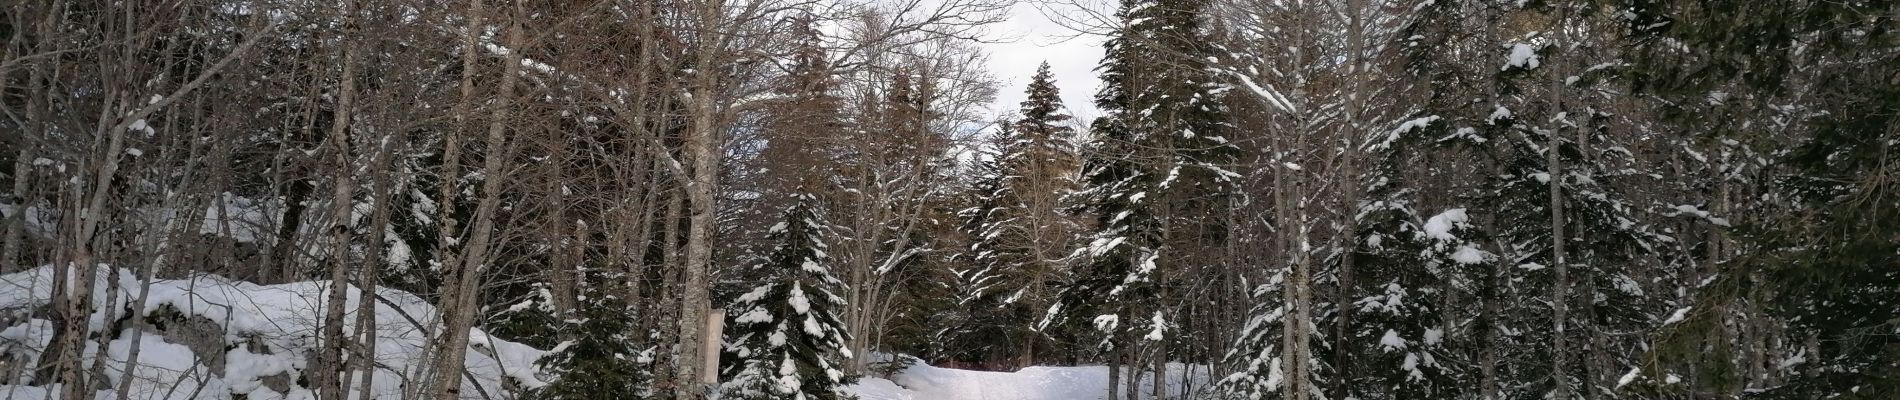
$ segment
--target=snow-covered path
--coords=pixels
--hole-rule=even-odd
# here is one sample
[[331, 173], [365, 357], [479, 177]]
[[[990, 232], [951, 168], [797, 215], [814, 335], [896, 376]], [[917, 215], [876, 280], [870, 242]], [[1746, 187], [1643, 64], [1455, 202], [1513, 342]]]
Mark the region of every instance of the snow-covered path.
[[[1057, 367], [1031, 367], [1015, 372], [993, 372], [961, 370], [918, 365], [909, 368], [887, 380], [873, 377], [865, 377], [851, 389], [863, 400], [1079, 400], [1100, 399], [1106, 396], [1107, 368], [1099, 366]], [[1170, 364], [1167, 384], [1172, 395], [1178, 395], [1182, 388], [1180, 380], [1183, 365]], [[1194, 390], [1205, 384], [1205, 379], [1195, 379]], [[1144, 378], [1144, 391], [1151, 387]]]

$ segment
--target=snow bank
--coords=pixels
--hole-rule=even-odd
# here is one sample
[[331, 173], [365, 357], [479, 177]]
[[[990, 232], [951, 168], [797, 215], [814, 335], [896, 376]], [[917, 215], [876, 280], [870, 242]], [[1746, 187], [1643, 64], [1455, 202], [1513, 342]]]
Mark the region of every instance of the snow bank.
[[[1105, 398], [1107, 392], [1107, 366], [1046, 367], [1040, 366], [1026, 368], [1015, 372], [992, 372], [963, 370], [916, 365], [899, 372], [889, 380], [866, 376], [848, 390], [864, 400], [1084, 400]], [[1169, 363], [1165, 377], [1169, 397], [1180, 396], [1184, 391], [1197, 390], [1206, 386], [1205, 368]], [[1149, 393], [1153, 388], [1151, 375], [1143, 375], [1141, 392]], [[1181, 381], [1184, 374], [1190, 374], [1191, 387], [1184, 388]]]
[[[260, 285], [208, 275], [152, 282], [147, 302], [132, 304], [139, 292], [139, 282], [130, 271], [100, 265], [95, 272], [95, 304], [104, 304], [111, 279], [118, 279], [116, 303], [100, 309], [88, 319], [91, 333], [115, 337], [106, 345], [106, 380], [116, 386], [123, 379], [133, 379], [132, 399], [231, 399], [240, 395], [249, 399], [313, 399], [310, 389], [300, 386], [301, 376], [314, 360], [328, 283], [316, 282]], [[400, 399], [404, 381], [414, 381], [424, 363], [422, 351], [429, 339], [418, 325], [434, 324], [436, 308], [410, 293], [381, 288], [375, 295], [375, 370], [371, 390], [377, 399]], [[0, 316], [13, 325], [0, 329], [0, 356], [35, 363], [54, 335], [53, 324], [35, 313], [49, 302], [53, 267], [44, 267], [0, 277]], [[533, 362], [546, 353], [518, 343], [497, 339], [478, 329], [472, 332], [462, 393], [463, 399], [508, 398], [509, 387], [542, 386]], [[56, 386], [34, 381], [30, 369], [4, 371], [13, 385], [0, 385], [0, 391], [14, 399], [52, 399]], [[361, 292], [352, 286], [345, 289], [346, 332], [352, 332]], [[121, 320], [127, 310], [140, 312], [150, 320], [142, 332]], [[129, 375], [122, 370], [132, 342], [140, 343], [139, 359]], [[98, 345], [89, 343], [86, 363], [99, 356]], [[119, 310], [108, 318], [107, 310]]]

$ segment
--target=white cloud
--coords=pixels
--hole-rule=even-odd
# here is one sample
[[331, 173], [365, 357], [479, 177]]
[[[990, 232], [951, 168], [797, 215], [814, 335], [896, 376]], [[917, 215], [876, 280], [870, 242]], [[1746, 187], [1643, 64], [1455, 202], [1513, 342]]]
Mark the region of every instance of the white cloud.
[[997, 98], [990, 106], [991, 113], [1011, 112], [1018, 109], [1025, 96], [1023, 91], [1039, 64], [1046, 61], [1050, 64], [1064, 103], [1071, 113], [1084, 122], [1100, 115], [1091, 101], [1100, 84], [1094, 71], [1103, 56], [1102, 38], [1095, 36], [1076, 36], [1073, 31], [1052, 21], [1035, 7], [1028, 4], [1019, 4], [1011, 9], [1008, 20], [993, 28], [991, 39], [1006, 42], [984, 44], [985, 49], [990, 53], [988, 68], [1001, 84]]

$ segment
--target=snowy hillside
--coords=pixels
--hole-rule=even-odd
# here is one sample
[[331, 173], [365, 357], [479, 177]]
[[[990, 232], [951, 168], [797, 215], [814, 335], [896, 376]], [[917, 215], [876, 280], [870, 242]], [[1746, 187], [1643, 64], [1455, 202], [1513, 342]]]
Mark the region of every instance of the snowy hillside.
[[[202, 274], [188, 279], [154, 280], [143, 304], [132, 304], [142, 291], [132, 272], [100, 266], [97, 274], [95, 304], [105, 304], [110, 296], [115, 307], [100, 307], [90, 320], [91, 333], [112, 335], [104, 353], [105, 382], [115, 387], [131, 378], [131, 399], [309, 399], [313, 393], [299, 384], [317, 349], [316, 341], [326, 284], [317, 282], [259, 285]], [[51, 291], [51, 266], [0, 276], [0, 315], [8, 326], [0, 334], [0, 357], [10, 362], [0, 372], [0, 399], [43, 399], [58, 389], [35, 379], [32, 367], [54, 336], [54, 326], [43, 313]], [[404, 381], [411, 381], [421, 366], [427, 335], [418, 328], [435, 318], [435, 308], [411, 293], [381, 289], [377, 294], [375, 355], [378, 366], [372, 384], [377, 399], [399, 399]], [[516, 387], [540, 385], [533, 362], [545, 352], [519, 344], [490, 337], [478, 329], [473, 332], [467, 358], [469, 379], [464, 381], [463, 398], [478, 399]], [[125, 311], [137, 311], [149, 319], [144, 330], [132, 327]], [[352, 286], [347, 291], [347, 309], [353, 314], [361, 294]], [[86, 364], [91, 365], [100, 354], [96, 340], [88, 340]], [[127, 359], [137, 354], [131, 374], [124, 373]], [[111, 389], [101, 389], [101, 398], [113, 399]]]

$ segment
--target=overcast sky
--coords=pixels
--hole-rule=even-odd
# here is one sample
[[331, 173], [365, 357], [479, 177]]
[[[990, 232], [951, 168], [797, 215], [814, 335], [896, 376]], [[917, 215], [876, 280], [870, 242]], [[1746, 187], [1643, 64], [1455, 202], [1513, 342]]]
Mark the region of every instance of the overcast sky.
[[991, 37], [1008, 42], [986, 44], [990, 57], [988, 68], [1001, 82], [997, 99], [991, 106], [992, 114], [1017, 110], [1025, 97], [1024, 90], [1039, 63], [1047, 61], [1050, 65], [1065, 105], [1072, 115], [1084, 120], [1098, 116], [1091, 99], [1100, 85], [1093, 70], [1102, 58], [1102, 38], [1094, 36], [1071, 37], [1071, 31], [1049, 20], [1037, 8], [1026, 2], [1020, 2], [1013, 7], [1008, 21], [992, 28]]

